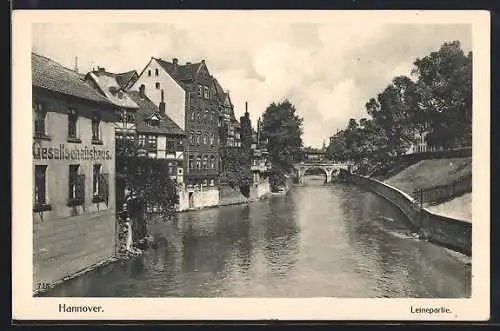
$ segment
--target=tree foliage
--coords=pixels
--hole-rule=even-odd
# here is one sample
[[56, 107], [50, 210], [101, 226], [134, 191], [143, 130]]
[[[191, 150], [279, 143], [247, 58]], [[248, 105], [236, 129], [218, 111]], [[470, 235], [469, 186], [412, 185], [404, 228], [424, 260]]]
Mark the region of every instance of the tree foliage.
[[350, 119], [345, 129], [338, 132], [331, 139], [327, 151], [328, 158], [341, 160], [346, 159], [358, 161], [368, 158], [373, 159], [396, 156], [404, 151], [414, 142], [418, 134], [426, 133], [427, 144], [449, 148], [459, 145], [470, 145], [472, 132], [472, 52], [465, 55], [458, 41], [442, 44], [441, 49], [414, 61], [413, 78], [402, 76], [395, 77], [387, 87], [375, 97], [369, 99], [365, 106], [369, 118], [363, 118], [358, 122], [354, 119]]
[[244, 191], [251, 186], [253, 179], [250, 166], [251, 166], [251, 152], [249, 148], [241, 147], [224, 147], [225, 166], [224, 171], [221, 175], [221, 182], [226, 183], [232, 187], [237, 187]]
[[286, 180], [286, 174], [292, 171], [294, 163], [303, 160], [304, 154], [302, 150], [303, 144], [302, 138], [303, 130], [303, 119], [296, 114], [296, 108], [289, 100], [285, 99], [284, 101], [277, 103], [273, 102], [266, 109], [262, 117], [261, 132], [262, 140], [267, 142], [267, 149], [269, 152], [272, 166], [269, 178], [271, 189], [275, 190], [284, 185]]
[[133, 140], [126, 140], [117, 144], [116, 175], [124, 181], [128, 194], [126, 200], [132, 198], [141, 203], [144, 207], [149, 206], [159, 208], [160, 212], [166, 213], [170, 213], [179, 201], [176, 184], [170, 177], [168, 164], [165, 160], [140, 157], [138, 154], [140, 148]]
[[303, 129], [303, 119], [296, 114], [295, 106], [288, 99], [282, 102], [269, 104], [262, 117], [262, 139], [268, 141], [267, 148], [270, 154], [271, 160], [273, 167], [277, 167], [285, 172], [289, 171], [295, 162], [301, 160], [303, 143], [302, 139]]

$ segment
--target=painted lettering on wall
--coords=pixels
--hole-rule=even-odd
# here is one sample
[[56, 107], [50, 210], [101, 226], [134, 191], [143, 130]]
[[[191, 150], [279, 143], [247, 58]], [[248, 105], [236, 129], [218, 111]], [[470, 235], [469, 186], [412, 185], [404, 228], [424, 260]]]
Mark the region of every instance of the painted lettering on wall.
[[67, 148], [65, 144], [61, 144], [56, 147], [41, 147], [35, 143], [33, 145], [33, 158], [40, 160], [48, 160], [52, 159], [57, 160], [111, 160], [113, 156], [111, 150], [99, 148], [95, 146], [89, 147], [87, 146], [79, 148]]

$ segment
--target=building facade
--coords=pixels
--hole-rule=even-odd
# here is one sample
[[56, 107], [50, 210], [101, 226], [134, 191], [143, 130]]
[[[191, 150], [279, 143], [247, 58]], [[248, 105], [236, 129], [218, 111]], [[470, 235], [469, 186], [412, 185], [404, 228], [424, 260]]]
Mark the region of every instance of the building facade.
[[[139, 157], [145, 157], [164, 160], [167, 164], [167, 176], [176, 183], [183, 184], [184, 180], [184, 156], [183, 145], [185, 138], [185, 133], [166, 113], [166, 104], [163, 97], [157, 105], [146, 95], [146, 87], [142, 85], [139, 91], [125, 90], [129, 85], [133, 84], [134, 76], [138, 75], [133, 71], [122, 74], [108, 73], [104, 68], [100, 68], [96, 71], [90, 72], [87, 76], [88, 82], [98, 91], [121, 110], [117, 114], [119, 119], [115, 124], [116, 145], [120, 147], [134, 146], [133, 152], [145, 152]], [[121, 178], [117, 180], [117, 201], [124, 201], [126, 188], [124, 182]], [[123, 156], [140, 156], [129, 154]], [[117, 167], [122, 166], [117, 163]]]
[[181, 64], [175, 57], [171, 63], [158, 58], [152, 58], [139, 75], [130, 90], [138, 91], [144, 86], [150, 99], [157, 105], [163, 99], [167, 106], [166, 113], [178, 126], [186, 132], [186, 138], [183, 144], [185, 162], [184, 179], [189, 190], [195, 187], [213, 187], [217, 185], [218, 171], [219, 117], [220, 102], [214, 83], [214, 79], [210, 74], [204, 60], [198, 63], [189, 63]]
[[87, 84], [78, 73], [65, 67], [45, 57], [32, 53], [32, 75], [33, 135], [33, 279], [35, 292], [37, 284], [54, 282], [101, 261], [112, 257], [116, 253], [115, 190], [115, 140], [114, 127], [116, 107]]
[[165, 160], [168, 164], [168, 172], [170, 179], [179, 184], [184, 184], [184, 150], [183, 146], [186, 135], [182, 129], [170, 118], [166, 114], [166, 103], [162, 100], [158, 106], [149, 99], [146, 94], [145, 88], [141, 88], [140, 92], [134, 91], [128, 91], [129, 95], [139, 106], [139, 110], [137, 114], [136, 121], [137, 141], [140, 148], [144, 148], [147, 152], [147, 156], [151, 158]]

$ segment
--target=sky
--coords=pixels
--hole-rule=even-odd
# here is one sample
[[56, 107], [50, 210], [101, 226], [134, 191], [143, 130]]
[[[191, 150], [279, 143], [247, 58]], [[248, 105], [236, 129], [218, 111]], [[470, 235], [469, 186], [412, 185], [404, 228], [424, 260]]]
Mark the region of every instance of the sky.
[[77, 56], [79, 72], [86, 72], [99, 65], [112, 72], [122, 72], [135, 69], [140, 72], [152, 57], [159, 57], [168, 61], [178, 57], [180, 63], [205, 61], [209, 70], [230, 93], [237, 118], [243, 115], [246, 100], [253, 127], [269, 104], [288, 99], [295, 105], [298, 115], [304, 118], [304, 146], [321, 147], [337, 130], [345, 127], [349, 119], [366, 117], [365, 103], [372, 97], [376, 97], [396, 75], [410, 75], [413, 61], [439, 49], [444, 42], [459, 40], [465, 52], [472, 50], [472, 31], [470, 25], [395, 24], [372, 23], [360, 24], [345, 22], [317, 23], [299, 22], [261, 21], [255, 24], [220, 21], [210, 24], [177, 23], [173, 24], [141, 23], [37, 23], [32, 26], [32, 50], [73, 69]]

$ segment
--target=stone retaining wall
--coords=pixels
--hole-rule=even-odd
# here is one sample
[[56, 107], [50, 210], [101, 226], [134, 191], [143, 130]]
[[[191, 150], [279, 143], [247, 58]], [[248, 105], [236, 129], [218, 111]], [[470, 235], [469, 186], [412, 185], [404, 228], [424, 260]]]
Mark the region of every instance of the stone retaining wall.
[[470, 256], [472, 252], [472, 224], [467, 222], [435, 214], [424, 208], [421, 209], [417, 202], [409, 195], [383, 182], [368, 177], [352, 174], [348, 174], [349, 181], [370, 190], [386, 199], [396, 206], [420, 232], [423, 237], [431, 242], [444, 246]]

